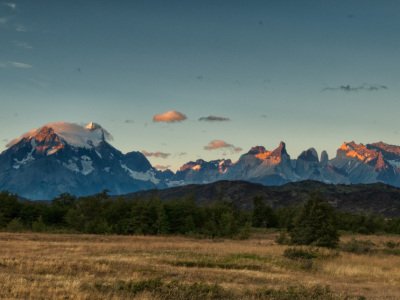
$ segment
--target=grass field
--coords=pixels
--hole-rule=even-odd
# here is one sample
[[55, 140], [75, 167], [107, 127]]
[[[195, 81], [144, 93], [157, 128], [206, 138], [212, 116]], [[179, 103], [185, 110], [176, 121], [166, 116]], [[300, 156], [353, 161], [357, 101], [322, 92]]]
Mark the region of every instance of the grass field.
[[[108, 236], [23, 233], [0, 233], [0, 299], [192, 299], [400, 299], [400, 236], [355, 236], [359, 240], [370, 240], [368, 249], [358, 249], [361, 254], [334, 250], [314, 249], [315, 259], [294, 259], [283, 256], [286, 246], [275, 244], [275, 233], [256, 233], [250, 240], [203, 240], [180, 237]], [[353, 236], [344, 236], [341, 243], [347, 243]]]

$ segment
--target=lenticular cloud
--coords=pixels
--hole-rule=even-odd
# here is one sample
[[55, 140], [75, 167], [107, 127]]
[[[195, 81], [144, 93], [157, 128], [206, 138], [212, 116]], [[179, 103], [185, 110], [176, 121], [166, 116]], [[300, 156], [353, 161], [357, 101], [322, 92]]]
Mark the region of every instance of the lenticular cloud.
[[183, 121], [187, 119], [187, 116], [184, 114], [180, 112], [173, 110], [162, 113], [158, 114], [157, 114], [153, 116], [153, 122], [163, 122], [170, 123], [179, 122]]

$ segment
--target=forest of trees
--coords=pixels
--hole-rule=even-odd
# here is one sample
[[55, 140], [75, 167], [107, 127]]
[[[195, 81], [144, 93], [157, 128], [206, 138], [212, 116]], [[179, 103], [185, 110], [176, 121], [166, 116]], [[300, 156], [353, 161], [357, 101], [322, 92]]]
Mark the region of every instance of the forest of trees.
[[183, 199], [164, 202], [156, 198], [148, 200], [140, 199], [112, 198], [105, 192], [93, 196], [77, 198], [67, 194], [62, 195], [52, 201], [47, 202], [21, 201], [14, 195], [3, 192], [0, 196], [0, 229], [8, 231], [67, 232], [103, 234], [128, 234], [161, 235], [176, 234], [203, 237], [212, 237], [247, 238], [252, 227], [259, 228], [277, 228], [287, 231], [293, 243], [302, 244], [313, 244], [323, 246], [334, 246], [337, 241], [337, 231], [341, 230], [367, 234], [381, 232], [400, 234], [400, 218], [389, 219], [379, 216], [353, 214], [336, 211], [318, 196], [312, 196], [308, 202], [300, 206], [291, 206], [274, 210], [270, 207], [260, 198], [254, 198], [254, 208], [251, 212], [238, 209], [229, 203], [219, 202], [206, 206], [199, 206], [191, 199]]

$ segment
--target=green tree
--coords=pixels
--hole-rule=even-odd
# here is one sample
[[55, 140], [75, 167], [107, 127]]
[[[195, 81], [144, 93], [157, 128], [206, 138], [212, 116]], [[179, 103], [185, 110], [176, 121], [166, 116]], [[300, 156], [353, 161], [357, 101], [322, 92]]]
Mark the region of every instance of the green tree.
[[161, 204], [158, 208], [157, 231], [157, 233], [160, 234], [165, 234], [169, 233], [169, 221], [163, 204]]
[[253, 207], [254, 205], [252, 220], [252, 225], [255, 227], [276, 227], [278, 224], [278, 220], [276, 215], [271, 207], [265, 204], [265, 203], [261, 197], [255, 197], [253, 201]]
[[312, 245], [324, 247], [336, 247], [339, 240], [338, 232], [336, 227], [335, 212], [333, 208], [321, 198], [321, 196], [317, 194], [313, 194], [310, 199], [302, 208], [296, 217], [293, 226], [289, 231], [292, 243], [302, 245]]
[[32, 230], [35, 232], [45, 232], [46, 230], [46, 226], [44, 222], [43, 223], [43, 219], [41, 215], [37, 220], [32, 223]]
[[20, 232], [24, 230], [25, 229], [23, 224], [20, 219], [21, 218], [13, 218], [8, 224], [6, 228], [8, 231], [13, 232]]
[[0, 227], [6, 227], [9, 222], [19, 216], [21, 208], [21, 204], [16, 196], [6, 192], [1, 192], [0, 195]]

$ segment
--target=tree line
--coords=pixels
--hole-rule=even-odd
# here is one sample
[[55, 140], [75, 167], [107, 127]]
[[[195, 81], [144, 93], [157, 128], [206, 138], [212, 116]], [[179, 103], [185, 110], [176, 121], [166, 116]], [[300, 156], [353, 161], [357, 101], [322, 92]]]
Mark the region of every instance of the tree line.
[[3, 191], [0, 195], [0, 229], [10, 231], [69, 232], [99, 234], [119, 234], [166, 235], [173, 234], [203, 237], [211, 237], [248, 238], [251, 227], [260, 228], [276, 228], [281, 229], [288, 233], [291, 243], [300, 244], [312, 244], [320, 246], [335, 246], [338, 239], [338, 230], [342, 230], [366, 234], [380, 232], [400, 234], [400, 218], [387, 219], [381, 216], [354, 214], [336, 211], [318, 194], [312, 195], [309, 201], [301, 205], [273, 209], [265, 203], [264, 199], [256, 197], [253, 204], [253, 210], [240, 210], [231, 203], [217, 201], [210, 205], [197, 205], [193, 199], [182, 199], [171, 201], [162, 201], [158, 198], [142, 199], [112, 198], [105, 192], [91, 196], [78, 198], [65, 193], [49, 202], [31, 201], [20, 201], [17, 196]]

